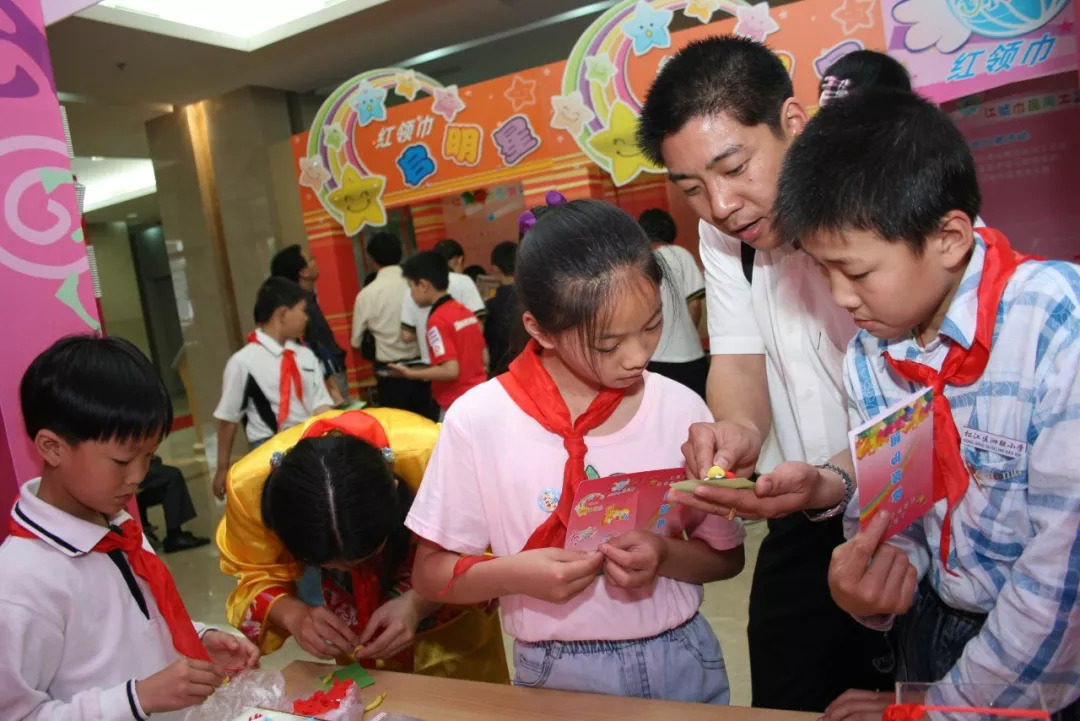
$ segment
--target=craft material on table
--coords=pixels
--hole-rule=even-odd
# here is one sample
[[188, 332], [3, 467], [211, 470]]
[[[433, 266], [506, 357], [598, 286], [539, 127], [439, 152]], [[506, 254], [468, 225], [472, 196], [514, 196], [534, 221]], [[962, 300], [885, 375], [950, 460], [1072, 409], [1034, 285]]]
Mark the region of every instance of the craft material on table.
[[646, 530], [659, 535], [673, 535], [682, 531], [681, 506], [665, 499], [671, 484], [685, 479], [685, 469], [677, 468], [626, 474], [620, 474], [603, 478], [585, 480], [578, 486], [567, 527], [565, 549], [591, 551], [610, 539], [634, 530]]
[[744, 478], [737, 478], [734, 473], [729, 472], [718, 466], [713, 466], [706, 474], [705, 478], [700, 480], [690, 479], [681, 481], [671, 484], [671, 489], [679, 492], [693, 493], [698, 487], [703, 486], [741, 490], [754, 489], [754, 481]]
[[340, 668], [332, 672], [322, 679], [325, 686], [330, 687], [335, 680], [340, 681], [352, 681], [358, 689], [363, 689], [369, 687], [375, 683], [375, 681], [364, 667], [359, 664], [351, 664], [351, 665]]
[[345, 700], [350, 690], [355, 687], [355, 683], [350, 679], [343, 680], [334, 678], [329, 691], [316, 691], [309, 697], [295, 700], [292, 704], [292, 712], [312, 716], [319, 716], [338, 709]]
[[856, 472], [860, 501], [860, 527], [864, 530], [872, 518], [883, 511], [888, 511], [891, 519], [883, 540], [890, 538], [914, 523], [933, 507], [933, 417], [932, 413], [933, 389], [923, 389], [891, 407], [878, 416], [851, 431], [849, 437]]

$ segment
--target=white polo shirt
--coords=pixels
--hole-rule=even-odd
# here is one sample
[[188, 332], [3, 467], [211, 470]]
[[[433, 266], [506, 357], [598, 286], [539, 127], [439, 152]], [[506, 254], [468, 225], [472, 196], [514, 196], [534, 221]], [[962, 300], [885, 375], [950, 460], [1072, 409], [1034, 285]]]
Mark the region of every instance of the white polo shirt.
[[699, 226], [701, 256], [707, 280], [708, 324], [711, 354], [765, 354], [773, 433], [779, 454], [763, 452], [758, 471], [767, 472], [780, 461], [823, 462], [847, 447], [848, 422], [843, 379], [843, 360], [847, 346], [857, 330], [848, 312], [836, 305], [825, 281], [811, 257], [790, 247], [756, 252], [752, 287], [744, 276], [741, 261], [741, 243], [702, 220]]
[[[479, 318], [483, 318], [486, 314], [486, 305], [482, 299], [475, 284], [469, 276], [460, 273], [450, 272], [447, 291], [451, 297], [473, 312]], [[402, 301], [401, 327], [414, 333], [421, 339], [426, 333], [426, 321], [431, 309], [417, 306], [410, 293], [406, 293]], [[426, 343], [419, 343], [420, 358], [424, 364], [431, 363]]]
[[[131, 573], [146, 606], [145, 615], [117, 564], [107, 554], [90, 551], [108, 532], [106, 528], [78, 519], [36, 498], [41, 479], [24, 484], [10, 517], [35, 535], [35, 539], [10, 536], [0, 546], [0, 716], [6, 721], [142, 721], [148, 718], [135, 695], [133, 683], [159, 672], [180, 658], [148, 584]], [[187, 711], [153, 715], [155, 721], [181, 721]], [[116, 526], [131, 518], [125, 511], [109, 520]], [[144, 537], [143, 548], [153, 551]], [[206, 628], [195, 623], [200, 635]]]
[[407, 343], [400, 338], [401, 319], [403, 299], [409, 296], [409, 287], [399, 265], [381, 268], [375, 279], [358, 293], [354, 306], [351, 342], [354, 348], [360, 348], [364, 330], [370, 330], [376, 341], [376, 361], [391, 362], [414, 359], [420, 356], [416, 341]]
[[289, 408], [289, 415], [280, 431], [301, 423], [310, 418], [319, 407], [333, 407], [333, 401], [326, 389], [318, 360], [311, 350], [291, 340], [286, 341], [284, 348], [261, 330], [256, 330], [257, 343], [249, 343], [231, 357], [224, 370], [222, 397], [213, 416], [219, 420], [238, 424], [246, 418], [246, 435], [250, 442], [266, 440], [277, 432], [263, 420], [251, 399], [244, 405], [246, 387], [250, 378], [270, 403], [273, 416], [277, 417], [280, 401], [281, 359], [285, 348], [293, 350], [301, 375], [304, 401], [299, 400], [294, 387]]
[[652, 360], [657, 362], [682, 363], [698, 360], [705, 355], [697, 328], [689, 312], [688, 302], [705, 296], [706, 290], [704, 277], [693, 255], [687, 249], [674, 245], [664, 245], [653, 251], [662, 262], [665, 276], [661, 292], [663, 307], [663, 328], [661, 338]]

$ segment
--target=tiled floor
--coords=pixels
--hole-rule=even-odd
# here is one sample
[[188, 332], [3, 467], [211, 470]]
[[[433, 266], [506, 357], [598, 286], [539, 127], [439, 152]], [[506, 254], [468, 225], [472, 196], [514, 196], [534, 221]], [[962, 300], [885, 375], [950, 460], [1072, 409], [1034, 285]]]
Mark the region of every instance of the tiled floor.
[[[718, 635], [724, 651], [732, 690], [732, 704], [737, 705], [750, 705], [750, 682], [746, 636], [747, 612], [751, 574], [765, 529], [764, 523], [748, 526], [746, 570], [736, 579], [708, 585], [702, 611]], [[206, 623], [227, 627], [224, 608], [228, 596], [235, 584], [233, 579], [219, 572], [217, 548], [212, 544], [203, 548], [163, 556], [177, 580], [180, 591], [193, 618]], [[181, 467], [200, 516], [185, 528], [199, 535], [212, 536], [224, 511], [212, 497], [204, 463], [193, 451], [194, 433], [190, 429], [171, 435], [160, 451], [165, 462]], [[264, 666], [279, 668], [296, 659], [310, 657], [291, 640], [281, 649], [264, 660]], [[160, 508], [152, 508], [150, 512], [150, 522], [162, 527], [163, 523]]]

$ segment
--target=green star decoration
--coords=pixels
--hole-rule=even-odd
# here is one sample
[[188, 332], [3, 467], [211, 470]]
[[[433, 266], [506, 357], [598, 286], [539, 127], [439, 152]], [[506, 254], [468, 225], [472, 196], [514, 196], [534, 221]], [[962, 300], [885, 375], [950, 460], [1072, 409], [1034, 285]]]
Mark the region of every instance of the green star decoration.
[[585, 61], [588, 68], [586, 78], [591, 81], [595, 82], [602, 86], [606, 86], [618, 71], [607, 56], [598, 55], [587, 57]]
[[338, 125], [335, 124], [330, 126], [326, 129], [324, 138], [327, 145], [335, 149], [335, 150], [340, 149], [345, 140], [345, 135]]

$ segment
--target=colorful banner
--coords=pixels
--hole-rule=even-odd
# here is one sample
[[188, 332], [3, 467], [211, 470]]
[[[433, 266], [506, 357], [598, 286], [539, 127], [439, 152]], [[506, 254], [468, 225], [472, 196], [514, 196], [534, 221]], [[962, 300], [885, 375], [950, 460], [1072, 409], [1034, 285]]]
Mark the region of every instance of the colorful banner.
[[939, 103], [1015, 82], [1077, 69], [1076, 33], [1072, 0], [881, 0], [888, 52], [907, 66], [918, 92]]

